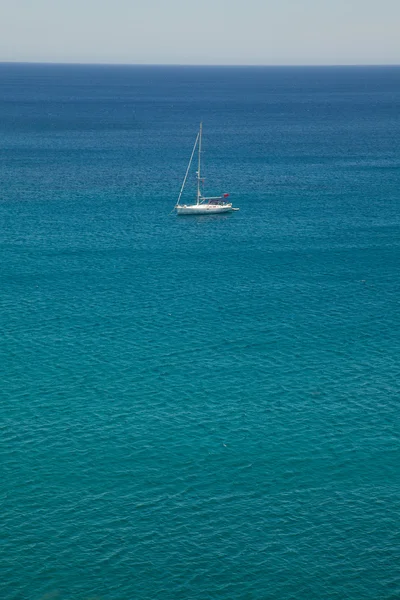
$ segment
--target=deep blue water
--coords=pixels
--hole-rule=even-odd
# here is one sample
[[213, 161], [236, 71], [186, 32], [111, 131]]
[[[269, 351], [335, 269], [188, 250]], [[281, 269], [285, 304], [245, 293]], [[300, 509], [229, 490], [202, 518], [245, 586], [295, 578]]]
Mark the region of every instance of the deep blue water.
[[[394, 600], [400, 598], [400, 478], [399, 409], [400, 373], [400, 67], [352, 68], [224, 68], [1, 65], [0, 70], [0, 265], [1, 393], [0, 416], [1, 512], [0, 598], [6, 600], [214, 600]], [[240, 212], [229, 215], [187, 218], [171, 215], [201, 119], [204, 123], [204, 169], [208, 194], [228, 192]]]

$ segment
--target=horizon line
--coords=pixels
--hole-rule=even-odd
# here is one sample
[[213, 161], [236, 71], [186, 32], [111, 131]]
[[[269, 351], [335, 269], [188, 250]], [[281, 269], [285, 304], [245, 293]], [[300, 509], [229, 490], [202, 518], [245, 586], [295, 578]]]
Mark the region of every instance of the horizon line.
[[339, 63], [335, 64], [331, 63], [315, 63], [293, 64], [289, 63], [275, 64], [270, 64], [248, 63], [244, 64], [220, 63], [216, 64], [202, 63], [150, 63], [111, 62], [59, 61], [48, 61], [0, 60], [0, 65], [45, 65], [86, 66], [145, 67], [188, 67], [192, 68], [197, 67], [219, 68], [223, 67], [242, 68], [246, 68], [250, 67], [255, 68], [313, 68], [323, 67], [328, 68], [347, 67], [351, 68], [356, 67], [400, 67], [400, 63]]

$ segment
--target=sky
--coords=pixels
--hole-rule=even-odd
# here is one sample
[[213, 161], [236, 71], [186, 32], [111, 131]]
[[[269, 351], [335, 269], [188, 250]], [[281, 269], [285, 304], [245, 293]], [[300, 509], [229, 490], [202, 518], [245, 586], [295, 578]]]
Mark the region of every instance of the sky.
[[141, 64], [272, 65], [400, 64], [400, 0], [200, 0], [196, 2], [192, 0], [0, 0], [0, 61]]

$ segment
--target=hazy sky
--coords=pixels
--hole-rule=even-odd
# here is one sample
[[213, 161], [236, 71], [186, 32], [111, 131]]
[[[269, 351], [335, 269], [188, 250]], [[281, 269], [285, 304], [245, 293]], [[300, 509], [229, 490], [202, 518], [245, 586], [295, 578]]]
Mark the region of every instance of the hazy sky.
[[400, 64], [400, 0], [200, 0], [196, 2], [192, 0], [0, 0], [0, 61], [21, 61], [184, 64]]

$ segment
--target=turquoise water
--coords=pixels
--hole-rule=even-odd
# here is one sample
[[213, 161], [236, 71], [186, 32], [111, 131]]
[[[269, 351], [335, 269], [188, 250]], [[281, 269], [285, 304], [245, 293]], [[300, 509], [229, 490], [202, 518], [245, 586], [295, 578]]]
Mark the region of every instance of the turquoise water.
[[[258, 600], [393, 600], [400, 597], [400, 472], [399, 420], [400, 288], [400, 68], [187, 68], [0, 65], [1, 362], [1, 521], [0, 598], [7, 600], [175, 600], [179, 599]], [[207, 194], [229, 192], [238, 214], [182, 218], [171, 216], [201, 118], [204, 122], [204, 167]]]

